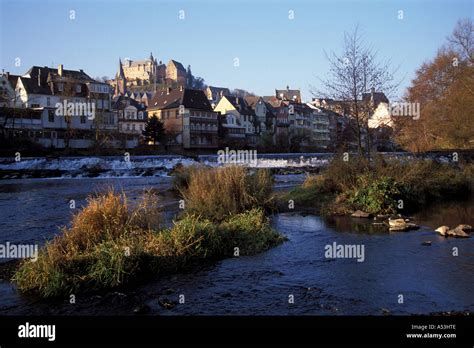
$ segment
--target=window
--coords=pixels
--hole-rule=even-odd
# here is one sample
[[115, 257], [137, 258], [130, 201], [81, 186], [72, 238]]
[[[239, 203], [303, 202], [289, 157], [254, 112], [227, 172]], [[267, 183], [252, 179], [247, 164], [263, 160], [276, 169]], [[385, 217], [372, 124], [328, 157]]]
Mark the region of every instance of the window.
[[64, 84], [62, 83], [58, 83], [58, 87], [57, 85], [59, 91], [62, 92], [64, 89]]
[[39, 108], [40, 106], [40, 104], [34, 103], [35, 104], [31, 104], [31, 108]]
[[86, 116], [82, 115], [80, 117], [80, 122], [81, 124], [85, 124], [86, 122]]
[[138, 113], [138, 119], [141, 120], [143, 119], [143, 112], [141, 111], [139, 112]]
[[52, 123], [56, 120], [54, 120], [55, 112], [53, 110], [49, 110], [48, 113], [48, 121]]
[[81, 86], [82, 85], [78, 84], [76, 86], [76, 93], [80, 93], [81, 91]]
[[134, 124], [132, 124], [132, 130], [135, 131], [136, 129], [136, 125]]
[[49, 97], [47, 97], [47, 106], [50, 106], [51, 104], [51, 98]]

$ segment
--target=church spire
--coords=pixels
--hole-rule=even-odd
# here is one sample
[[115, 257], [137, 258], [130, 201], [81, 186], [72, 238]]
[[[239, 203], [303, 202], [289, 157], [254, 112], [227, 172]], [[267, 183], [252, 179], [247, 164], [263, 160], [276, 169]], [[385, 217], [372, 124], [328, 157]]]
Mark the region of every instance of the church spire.
[[122, 78], [125, 78], [125, 75], [123, 69], [121, 58], [119, 56], [119, 69], [118, 76]]
[[116, 76], [115, 91], [115, 95], [125, 95], [126, 91], [126, 80], [122, 64], [121, 58], [119, 56], [119, 71], [118, 71]]

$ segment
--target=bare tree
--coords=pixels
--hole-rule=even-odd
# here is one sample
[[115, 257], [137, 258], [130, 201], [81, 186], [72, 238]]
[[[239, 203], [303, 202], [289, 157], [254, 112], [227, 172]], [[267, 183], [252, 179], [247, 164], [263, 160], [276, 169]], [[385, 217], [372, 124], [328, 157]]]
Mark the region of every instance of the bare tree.
[[378, 60], [377, 52], [371, 48], [365, 45], [364, 41], [357, 25], [351, 33], [345, 32], [342, 53], [339, 55], [334, 52], [326, 55], [330, 65], [329, 76], [325, 79], [320, 79], [322, 86], [322, 91], [312, 89], [312, 95], [320, 97], [322, 96], [335, 99], [345, 106], [355, 121], [358, 149], [361, 156], [364, 152], [363, 145], [363, 138], [365, 134], [367, 156], [370, 157], [370, 146], [371, 148], [368, 120], [375, 110], [375, 104], [362, 99], [363, 94], [374, 90], [390, 96], [399, 84], [394, 82], [394, 75], [397, 69], [392, 70], [390, 66], [390, 61], [383, 62]]
[[468, 18], [459, 20], [451, 36], [448, 37], [448, 41], [450, 44], [452, 49], [457, 52], [461, 55], [460, 60], [466, 60], [472, 64], [474, 60], [474, 24], [472, 20]]

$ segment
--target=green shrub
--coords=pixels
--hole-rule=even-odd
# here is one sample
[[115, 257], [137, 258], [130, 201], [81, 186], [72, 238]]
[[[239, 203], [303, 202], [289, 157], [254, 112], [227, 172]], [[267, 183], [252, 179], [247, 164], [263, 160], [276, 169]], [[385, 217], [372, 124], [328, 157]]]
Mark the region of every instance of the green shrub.
[[379, 178], [373, 178], [372, 175], [365, 174], [359, 177], [357, 181], [357, 186], [348, 191], [348, 203], [352, 205], [353, 208], [362, 210], [369, 213], [376, 214], [391, 214], [396, 212], [396, 199], [400, 193], [393, 178], [383, 176]]

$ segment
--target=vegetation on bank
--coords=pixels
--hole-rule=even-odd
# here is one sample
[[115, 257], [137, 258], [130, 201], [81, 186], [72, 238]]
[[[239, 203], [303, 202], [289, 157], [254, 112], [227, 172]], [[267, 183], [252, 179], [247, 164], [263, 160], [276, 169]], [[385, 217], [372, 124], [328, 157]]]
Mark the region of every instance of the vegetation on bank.
[[249, 210], [256, 206], [265, 209], [271, 208], [273, 201], [272, 188], [273, 180], [268, 170], [258, 170], [250, 174], [245, 167], [233, 166], [221, 168], [210, 168], [194, 167], [190, 169], [191, 173], [185, 187], [182, 186], [179, 190], [185, 202], [185, 212], [195, 214], [214, 221], [221, 221], [229, 216]]
[[271, 228], [263, 208], [269, 200], [269, 175], [263, 172], [247, 175], [244, 169], [229, 167], [217, 169], [198, 168], [189, 178], [189, 188], [181, 188], [183, 196], [190, 201], [183, 215], [169, 228], [163, 228], [156, 195], [145, 194], [137, 204], [131, 204], [124, 193], [119, 194], [112, 191], [90, 198], [87, 205], [73, 217], [71, 227], [63, 229], [63, 233], [49, 242], [40, 251], [36, 261], [24, 260], [13, 278], [21, 291], [33, 291], [44, 297], [48, 297], [113, 288], [141, 279], [164, 273], [182, 270], [204, 260], [215, 260], [231, 256], [252, 254], [265, 250], [282, 242], [284, 238]]
[[386, 160], [379, 156], [374, 161], [368, 161], [363, 158], [354, 158], [348, 161], [334, 159], [326, 169], [319, 176], [308, 176], [303, 185], [294, 189], [283, 196], [281, 200], [286, 202], [290, 200], [294, 201], [295, 206], [309, 206], [315, 208], [324, 214], [346, 214], [358, 210], [373, 214], [390, 214], [416, 211], [434, 201], [442, 199], [464, 198], [472, 190], [474, 173], [474, 166], [465, 164], [443, 164], [430, 160], [401, 161], [396, 159]]

